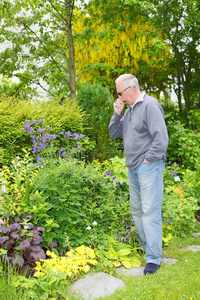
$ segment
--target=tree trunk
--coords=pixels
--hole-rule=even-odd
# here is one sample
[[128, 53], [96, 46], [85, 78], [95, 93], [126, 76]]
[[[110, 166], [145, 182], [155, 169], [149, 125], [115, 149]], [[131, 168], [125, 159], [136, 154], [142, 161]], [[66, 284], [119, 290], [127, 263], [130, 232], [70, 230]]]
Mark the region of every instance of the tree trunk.
[[[71, 8], [70, 4], [70, 0], [65, 0], [66, 11], [67, 19], [67, 32], [68, 38], [69, 56], [69, 80], [70, 96], [72, 99], [76, 98], [76, 88], [75, 71], [75, 54], [73, 42], [72, 25], [71, 15], [72, 17], [73, 4]], [[73, 2], [74, 4], [74, 1]]]
[[179, 112], [180, 117], [182, 117], [182, 108], [181, 93], [181, 84], [180, 71], [177, 73], [179, 73], [178, 76], [178, 81], [177, 96], [178, 100]]
[[190, 99], [187, 86], [187, 79], [184, 78], [183, 73], [182, 75], [182, 80], [184, 95], [186, 107], [187, 117], [187, 125], [190, 129], [191, 128], [191, 124], [189, 123], [190, 109]]

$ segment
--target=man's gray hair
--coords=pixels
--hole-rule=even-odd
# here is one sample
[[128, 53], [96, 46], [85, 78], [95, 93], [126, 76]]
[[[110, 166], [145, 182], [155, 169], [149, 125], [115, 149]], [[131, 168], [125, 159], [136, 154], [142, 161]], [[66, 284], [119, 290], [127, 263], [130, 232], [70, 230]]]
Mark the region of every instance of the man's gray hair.
[[116, 84], [120, 81], [122, 81], [124, 86], [124, 88], [126, 88], [130, 86], [134, 86], [135, 88], [140, 89], [139, 84], [137, 79], [134, 75], [130, 74], [124, 74], [120, 75], [115, 81], [115, 85]]

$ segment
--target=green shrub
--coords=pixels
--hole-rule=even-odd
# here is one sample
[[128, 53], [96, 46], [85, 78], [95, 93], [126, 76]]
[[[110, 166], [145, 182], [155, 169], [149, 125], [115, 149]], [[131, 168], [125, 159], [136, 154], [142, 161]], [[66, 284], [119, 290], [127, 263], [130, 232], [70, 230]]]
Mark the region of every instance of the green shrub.
[[91, 155], [91, 158], [97, 158], [101, 161], [111, 157], [116, 154], [119, 141], [112, 140], [109, 136], [108, 128], [110, 119], [113, 113], [113, 108], [114, 100], [112, 96], [107, 88], [97, 84], [92, 85], [87, 84], [78, 91], [77, 99], [82, 109], [87, 112], [88, 122], [88, 127], [85, 132], [96, 144], [95, 148], [90, 155]]
[[[115, 194], [116, 190], [111, 182], [105, 183], [102, 179], [102, 173], [98, 168], [90, 164], [86, 165], [82, 162], [66, 159], [57, 163], [57, 165], [48, 166], [41, 171], [36, 187], [47, 200], [51, 207], [48, 212], [49, 218], [54, 219], [60, 226], [54, 230], [54, 241], [58, 243], [60, 249], [65, 250], [68, 246], [66, 238], [70, 241], [70, 245], [74, 248], [83, 244], [92, 245], [99, 243], [104, 239], [104, 235], [112, 232], [112, 230], [120, 230], [118, 220], [124, 218], [129, 212], [129, 205], [127, 199], [125, 200], [119, 191], [118, 198]], [[122, 221], [121, 226], [124, 226]]]
[[174, 235], [178, 235], [180, 236], [186, 234], [191, 233], [195, 227], [196, 220], [195, 216], [197, 211], [199, 207], [198, 205], [199, 195], [195, 188], [198, 184], [199, 180], [197, 177], [197, 171], [192, 171], [188, 169], [183, 168], [184, 166], [180, 167], [177, 163], [172, 164], [171, 164], [166, 167], [164, 177], [164, 191], [163, 214], [163, 220], [165, 232], [165, 238], [167, 234], [167, 230]]

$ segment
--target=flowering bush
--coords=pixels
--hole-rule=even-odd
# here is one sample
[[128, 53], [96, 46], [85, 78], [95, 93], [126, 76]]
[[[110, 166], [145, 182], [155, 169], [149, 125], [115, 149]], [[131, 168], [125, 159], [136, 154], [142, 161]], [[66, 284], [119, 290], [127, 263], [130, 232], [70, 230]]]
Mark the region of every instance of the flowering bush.
[[[46, 126], [43, 120], [40, 119], [36, 121], [28, 121], [24, 126], [23, 131], [28, 132], [33, 144], [32, 151], [36, 158], [38, 165], [42, 165], [42, 157], [46, 158], [43, 164], [45, 166], [49, 162], [49, 158], [54, 158], [57, 156], [64, 157], [68, 156], [77, 155], [77, 152], [83, 151], [83, 147], [86, 149], [94, 146], [88, 145], [88, 138], [86, 138], [84, 134], [77, 134], [76, 132], [72, 134], [70, 131], [66, 132], [62, 131], [58, 135], [50, 133], [52, 129], [48, 126]], [[62, 139], [62, 146], [63, 147], [59, 148], [60, 142], [57, 141]], [[83, 138], [85, 138], [86, 143], [79, 141]]]
[[67, 252], [65, 256], [61, 257], [58, 256], [54, 253], [49, 251], [48, 250], [46, 254], [51, 257], [48, 259], [41, 259], [40, 262], [36, 262], [35, 272], [34, 276], [39, 277], [39, 276], [43, 276], [47, 273], [47, 269], [51, 269], [55, 273], [61, 272], [64, 273], [67, 279], [76, 277], [82, 273], [82, 272], [86, 273], [90, 270], [90, 266], [92, 265], [96, 265], [97, 264], [97, 260], [95, 260], [95, 255], [94, 250], [89, 248], [83, 245], [79, 247], [78, 246], [75, 250], [71, 250]]
[[[128, 201], [122, 200], [123, 195], [119, 194], [116, 198], [116, 189], [111, 182], [106, 184], [101, 180], [102, 174], [98, 167], [78, 161], [77, 160], [59, 160], [56, 165], [48, 166], [42, 170], [36, 184], [37, 190], [42, 193], [43, 197], [46, 197], [47, 201], [51, 207], [48, 213], [49, 218], [54, 220], [58, 223], [59, 227], [54, 229], [55, 236], [55, 240], [58, 244], [60, 249], [65, 250], [68, 246], [66, 243], [65, 234], [67, 235], [72, 247], [76, 247], [83, 244], [88, 245], [95, 245], [100, 243], [105, 234], [109, 234], [113, 230], [118, 230], [124, 224], [119, 224], [118, 220], [124, 218], [129, 212], [129, 208]], [[90, 226], [96, 221], [97, 225]], [[88, 230], [88, 225], [92, 228]]]
[[50, 125], [51, 128], [55, 128], [53, 134], [58, 135], [61, 130], [67, 131], [69, 130], [75, 132], [83, 132], [83, 126], [86, 122], [86, 114], [79, 108], [77, 101], [66, 99], [51, 99], [47, 101], [33, 100], [25, 100], [14, 97], [9, 97], [3, 94], [0, 98], [0, 110], [4, 112], [4, 113], [0, 115], [0, 133], [1, 137], [0, 152], [0, 165], [9, 165], [13, 158], [17, 156], [23, 157], [23, 149], [30, 148], [30, 140], [21, 128], [27, 120], [36, 120], [41, 119], [45, 120], [45, 123]]
[[163, 246], [166, 247], [169, 245], [169, 242], [172, 238], [172, 232], [171, 234], [172, 229], [170, 225], [170, 224], [172, 220], [171, 220], [166, 224], [168, 225], [163, 224], [163, 235], [162, 239], [163, 243]]
[[194, 228], [196, 220], [195, 215], [199, 208], [198, 203], [199, 196], [196, 189], [196, 185], [199, 180], [196, 175], [196, 171], [192, 171], [187, 169], [185, 171], [184, 166], [180, 167], [178, 164], [169, 162], [166, 168], [164, 176], [164, 192], [163, 215], [163, 220], [164, 226], [163, 230], [164, 234], [164, 244], [168, 243], [169, 239], [166, 236], [170, 237], [172, 233], [176, 235], [183, 235], [191, 232]]

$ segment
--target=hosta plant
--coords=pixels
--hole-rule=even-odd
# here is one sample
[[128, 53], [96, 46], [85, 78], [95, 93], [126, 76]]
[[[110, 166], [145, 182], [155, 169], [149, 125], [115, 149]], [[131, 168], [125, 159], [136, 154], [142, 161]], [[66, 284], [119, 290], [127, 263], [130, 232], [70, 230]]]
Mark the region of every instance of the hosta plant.
[[[0, 241], [1, 259], [15, 267], [23, 272], [29, 269], [29, 267], [33, 267], [38, 259], [45, 259], [46, 257], [45, 253], [41, 246], [43, 240], [42, 236], [42, 232], [45, 231], [45, 227], [36, 227], [30, 222], [31, 218], [30, 214], [25, 214], [21, 217], [15, 217], [14, 215], [6, 216], [2, 219], [0, 219]], [[4, 253], [6, 249], [6, 254]]]
[[104, 245], [101, 250], [96, 253], [98, 257], [102, 256], [100, 252], [103, 252], [103, 255], [111, 262], [114, 267], [117, 267], [124, 266], [125, 268], [138, 267], [141, 265], [140, 258], [139, 254], [137, 252], [137, 248], [135, 248], [131, 241], [129, 245], [118, 241], [110, 236], [108, 236], [107, 245]]

